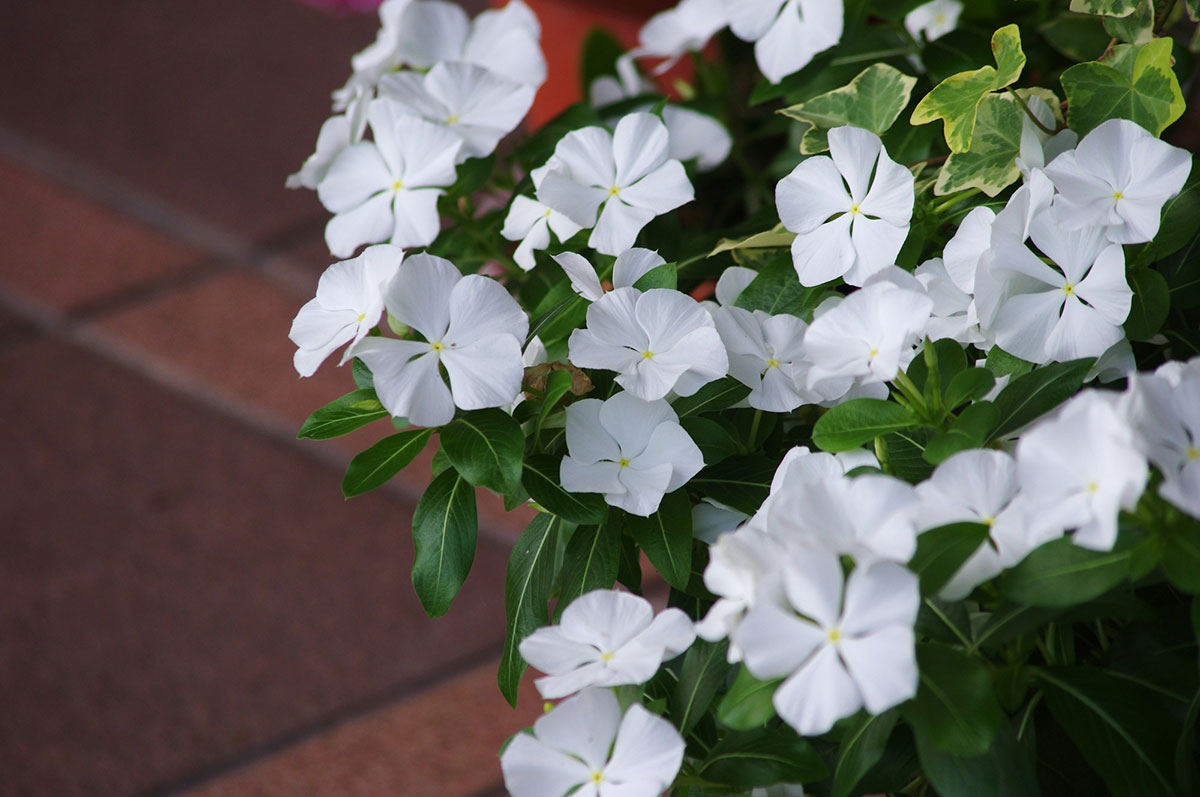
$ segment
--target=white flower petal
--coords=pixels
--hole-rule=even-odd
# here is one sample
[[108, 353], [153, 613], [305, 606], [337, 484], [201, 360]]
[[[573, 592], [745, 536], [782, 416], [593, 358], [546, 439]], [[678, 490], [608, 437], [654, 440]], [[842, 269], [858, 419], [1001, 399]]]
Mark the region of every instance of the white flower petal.
[[614, 264], [612, 280], [614, 288], [632, 287], [637, 280], [650, 271], [666, 262], [657, 252], [642, 248], [631, 248], [618, 255]]
[[840, 654], [862, 697], [864, 706], [870, 714], [878, 714], [915, 696], [918, 685], [918, 670], [915, 655], [915, 638], [911, 626], [892, 625], [877, 630], [866, 636], [845, 639], [838, 645]]
[[632, 797], [637, 794], [656, 795], [667, 789], [680, 769], [685, 749], [684, 742], [670, 722], [651, 713], [639, 704], [633, 704], [627, 711], [620, 725], [610, 760], [604, 771], [604, 778], [629, 787], [623, 794]]
[[443, 192], [437, 189], [406, 190], [396, 192], [393, 207], [393, 229], [391, 241], [394, 245], [408, 248], [426, 246], [435, 240], [440, 230], [440, 219], [437, 209], [438, 196]]
[[451, 322], [450, 299], [454, 288], [463, 277], [450, 261], [424, 252], [405, 259], [397, 274], [387, 287], [385, 297], [389, 313], [402, 323], [415, 329], [431, 342], [442, 341]]
[[784, 682], [774, 694], [773, 702], [781, 718], [802, 735], [810, 736], [820, 735], [830, 730], [836, 721], [857, 711], [863, 704], [857, 685], [842, 665], [834, 648], [827, 645], [819, 649], [808, 663]]
[[394, 226], [391, 194], [382, 192], [368, 199], [361, 205], [333, 216], [325, 226], [325, 239], [330, 251], [334, 256], [343, 258], [351, 256], [360, 245], [377, 243], [388, 240], [392, 234]]
[[509, 406], [520, 393], [524, 372], [520, 342], [510, 334], [496, 334], [453, 349], [449, 348], [442, 351], [442, 360], [448, 374], [455, 404], [460, 408], [468, 410]]
[[579, 295], [591, 302], [598, 301], [604, 294], [599, 278], [593, 266], [579, 254], [572, 252], [564, 252], [552, 257], [567, 275], [573, 290]]
[[669, 137], [667, 129], [660, 118], [648, 112], [634, 112], [623, 117], [616, 126], [612, 140], [612, 151], [616, 169], [614, 184], [624, 189], [642, 179], [666, 162]]

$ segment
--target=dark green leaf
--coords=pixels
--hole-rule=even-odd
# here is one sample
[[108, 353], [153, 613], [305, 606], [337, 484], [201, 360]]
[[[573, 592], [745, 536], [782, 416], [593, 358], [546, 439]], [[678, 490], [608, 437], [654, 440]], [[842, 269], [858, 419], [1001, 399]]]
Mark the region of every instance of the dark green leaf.
[[986, 754], [1001, 719], [1001, 712], [996, 700], [988, 670], [981, 662], [955, 649], [935, 643], [917, 645], [917, 657], [920, 673], [920, 684], [917, 696], [902, 707], [903, 716], [913, 729], [920, 744], [954, 755], [972, 756]]
[[848, 451], [857, 448], [879, 436], [918, 425], [919, 421], [911, 411], [893, 402], [871, 398], [858, 398], [836, 405], [825, 413], [817, 422], [813, 430], [813, 443], [825, 451], [833, 453]]
[[609, 32], [601, 27], [597, 26], [589, 29], [584, 40], [579, 63], [580, 67], [581, 96], [588, 97], [592, 83], [599, 77], [607, 75], [616, 76], [616, 61], [627, 49]]
[[374, 388], [373, 376], [368, 366], [359, 358], [352, 359], [352, 376], [356, 385], [360, 389]]
[[671, 704], [671, 720], [685, 738], [710, 706], [717, 692], [722, 685], [729, 666], [726, 660], [728, 642], [723, 640], [715, 643], [697, 640], [684, 657]]
[[1033, 368], [1033, 364], [1012, 355], [997, 347], [993, 347], [989, 351], [984, 365], [998, 378], [1008, 375], [1015, 377], [1028, 373]]
[[671, 405], [680, 418], [692, 415], [725, 409], [742, 400], [749, 394], [750, 388], [730, 376], [705, 384], [694, 395], [677, 398]]
[[1099, 58], [1107, 47], [1110, 37], [1104, 29], [1101, 21], [1094, 16], [1083, 15], [1065, 12], [1039, 26], [1038, 31], [1056, 50], [1076, 62], [1090, 61]]
[[1170, 309], [1170, 290], [1166, 279], [1158, 271], [1148, 268], [1134, 269], [1128, 276], [1133, 295], [1130, 312], [1123, 325], [1128, 339], [1142, 341], [1152, 338], [1161, 328], [1166, 319]]
[[878, 715], [863, 714], [842, 739], [838, 747], [834, 771], [832, 797], [845, 797], [857, 793], [854, 788], [862, 778], [882, 757], [898, 717], [898, 711], [894, 709]]
[[954, 375], [945, 388], [945, 405], [948, 409], [952, 410], [968, 402], [980, 399], [992, 389], [995, 383], [995, 376], [988, 370], [984, 368], [969, 368]]
[[778, 728], [762, 729], [733, 733], [721, 740], [711, 751], [699, 770], [701, 777], [713, 782], [745, 787], [789, 783], [811, 782], [823, 779], [828, 773], [827, 767], [811, 745], [784, 725]]
[[1073, 66], [1063, 72], [1061, 79], [1068, 104], [1068, 119], [1071, 129], [1083, 136], [1108, 119], [1121, 118], [1136, 122], [1156, 136], [1182, 115], [1185, 105], [1178, 80], [1171, 66], [1172, 38], [1165, 37], [1140, 45], [1119, 45], [1105, 62], [1087, 62]]
[[681, 419], [681, 425], [700, 450], [706, 464], [714, 464], [736, 454], [741, 446], [734, 434], [726, 425], [710, 418], [693, 415]]
[[570, 390], [572, 383], [572, 373], [567, 370], [551, 370], [547, 375], [545, 388], [535, 426], [534, 438], [540, 437], [541, 430], [546, 419], [557, 407], [559, 402]]
[[477, 534], [477, 518], [474, 488], [454, 470], [450, 469], [435, 478], [417, 504], [413, 515], [412, 530], [416, 553], [412, 571], [413, 585], [425, 611], [432, 617], [440, 616], [447, 611], [469, 573], [474, 558]]
[[749, 310], [761, 310], [772, 315], [789, 314], [809, 320], [815, 307], [829, 294], [824, 286], [805, 287], [800, 284], [792, 262], [790, 250], [783, 248], [774, 253], [773, 257], [761, 268], [760, 272], [738, 297], [736, 306]]
[[934, 595], [945, 585], [988, 537], [988, 527], [979, 523], [962, 522], [939, 527], [918, 535], [916, 552], [908, 566], [919, 578], [922, 595]]
[[1167, 201], [1163, 208], [1160, 228], [1158, 233], [1149, 245], [1153, 258], [1158, 259], [1173, 254], [1181, 249], [1200, 232], [1200, 169], [1195, 168], [1195, 162], [1193, 157], [1193, 166], [1188, 178], [1180, 194]]
[[653, 289], [664, 289], [675, 290], [677, 285], [677, 276], [675, 264], [667, 263], [650, 270], [636, 280], [633, 287], [641, 291], [645, 291]]
[[1094, 362], [1093, 357], [1068, 362], [1047, 364], [1012, 380], [997, 396], [994, 402], [999, 413], [999, 421], [993, 434], [993, 438], [999, 438], [1022, 428], [1075, 394], [1079, 389]]
[[560, 469], [561, 457], [543, 456], [531, 457], [525, 461], [522, 473], [522, 483], [534, 501], [550, 512], [570, 522], [581, 524], [598, 524], [604, 522], [607, 515], [607, 506], [602, 495], [594, 493], [570, 493], [560, 485]]
[[492, 173], [496, 157], [490, 155], [482, 158], [470, 158], [456, 167], [456, 182], [446, 190], [446, 199], [455, 200], [475, 194], [486, 184]]
[[527, 665], [518, 653], [519, 643], [537, 628], [549, 625], [548, 602], [554, 579], [554, 567], [558, 533], [562, 523], [560, 519], [545, 513], [539, 513], [524, 531], [512, 550], [508, 561], [505, 585], [506, 628], [504, 648], [498, 674], [500, 691], [512, 706], [516, 706], [518, 687]]
[[704, 495], [749, 515], [755, 512], [767, 496], [777, 463], [760, 456], [731, 457], [703, 470], [688, 483], [688, 487]]
[[348, 498], [364, 493], [383, 484], [411, 462], [423, 449], [432, 434], [433, 429], [413, 429], [389, 436], [354, 457], [349, 464], [342, 483], [343, 495]]
[[1191, 594], [1200, 593], [1200, 524], [1191, 523], [1187, 527], [1174, 530], [1169, 537], [1161, 559], [1163, 570], [1170, 582], [1178, 588]]
[[510, 493], [520, 487], [525, 438], [519, 425], [510, 415], [499, 409], [483, 409], [462, 414], [440, 431], [441, 446], [457, 471], [473, 485], [486, 487], [502, 494]]
[[738, 672], [734, 682], [719, 705], [718, 716], [721, 722], [736, 730], [747, 730], [761, 726], [775, 716], [775, 709], [772, 702], [773, 695], [783, 679], [763, 681], [754, 678], [743, 665]]
[[965, 757], [948, 754], [925, 742], [921, 736], [917, 737], [919, 755], [924, 771], [940, 797], [1039, 797], [1039, 789], [1030, 752], [1017, 738], [1014, 730], [1009, 723], [1003, 723], [997, 731], [987, 752], [979, 756]]
[[618, 566], [617, 581], [623, 585], [635, 594], [642, 594], [642, 573], [639, 552], [633, 537], [626, 533], [622, 533]]
[[571, 601], [580, 596], [597, 589], [609, 589], [616, 582], [619, 567], [621, 530], [618, 523], [610, 519], [598, 525], [579, 526], [572, 534], [566, 546], [562, 564], [560, 595], [555, 611], [556, 619]]
[[317, 410], [308, 417], [296, 437], [320, 440], [334, 438], [351, 432], [371, 422], [388, 416], [388, 412], [379, 401], [374, 390], [369, 388], [354, 391]]
[[1036, 673], [1052, 715], [1067, 732], [1087, 760], [1099, 773], [1114, 794], [1151, 797], [1178, 794], [1169, 775], [1172, 764], [1171, 757], [1179, 727], [1161, 707], [1151, 692], [1130, 681], [1093, 668], [1073, 667], [1040, 669]]
[[958, 452], [972, 448], [982, 447], [988, 440], [991, 432], [998, 422], [999, 412], [992, 402], [978, 402], [963, 409], [950, 428], [932, 437], [926, 445], [923, 455], [925, 460], [932, 465], [938, 465]]
[[1105, 552], [1088, 550], [1075, 545], [1069, 538], [1063, 537], [1044, 544], [1036, 549], [1014, 568], [1003, 574], [1000, 583], [1002, 593], [1011, 600], [1039, 607], [1065, 607], [1085, 602], [1102, 594], [1129, 578], [1132, 549], [1126, 548]]
[[894, 475], [913, 484], [919, 483], [929, 477], [934, 467], [925, 460], [925, 452], [934, 432], [928, 428], [917, 428], [885, 435], [882, 440], [887, 453], [888, 466]]
[[668, 583], [678, 589], [686, 590], [691, 572], [692, 526], [691, 503], [685, 491], [679, 490], [664, 496], [658, 510], [646, 518], [626, 513], [626, 522], [639, 547]]

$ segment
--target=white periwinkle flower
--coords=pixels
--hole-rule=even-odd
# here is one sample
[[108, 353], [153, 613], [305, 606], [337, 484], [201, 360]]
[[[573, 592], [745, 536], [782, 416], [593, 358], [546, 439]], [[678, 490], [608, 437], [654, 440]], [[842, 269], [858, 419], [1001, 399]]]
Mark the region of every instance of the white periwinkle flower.
[[[635, 282], [651, 270], [665, 264], [665, 260], [656, 252], [647, 249], [634, 247], [618, 255], [613, 266], [612, 281], [613, 288], [632, 288]], [[605, 293], [595, 268], [582, 256], [572, 252], [565, 252], [553, 257], [567, 275], [573, 290], [587, 301], [594, 302], [599, 300]]]
[[336, 158], [318, 187], [318, 196], [326, 208], [335, 214], [326, 226], [325, 237], [332, 253], [338, 256], [349, 256], [359, 245], [387, 241], [401, 247], [425, 246], [435, 239], [440, 228], [436, 202], [444, 187], [453, 184], [456, 176], [455, 164], [463, 139], [445, 128], [401, 113], [399, 106], [388, 100], [376, 100], [370, 105], [369, 116], [374, 142], [363, 141], [345, 148]]
[[[391, 316], [420, 333], [425, 341], [373, 337], [362, 340], [350, 353], [362, 359], [372, 371], [380, 402], [396, 417], [404, 417], [417, 426], [441, 426], [452, 420], [456, 406], [465, 410], [510, 406], [520, 392], [524, 371], [521, 348], [528, 331], [528, 319], [516, 302], [496, 280], [480, 275], [463, 276], [451, 262], [425, 253], [406, 259], [386, 290], [386, 305]], [[451, 385], [445, 385], [440, 366], [445, 368]]]
[[781, 222], [797, 235], [792, 245], [793, 260], [801, 285], [814, 286], [842, 276], [848, 284], [862, 285], [868, 277], [894, 262], [908, 235], [914, 200], [914, 177], [908, 169], [890, 159], [879, 137], [871, 131], [845, 126], [828, 131], [830, 155], [807, 158], [776, 186], [776, 202]]
[[723, 534], [733, 531], [751, 517], [745, 513], [708, 497], [703, 497], [692, 509], [693, 537], [709, 545], [715, 544]]
[[782, 541], [753, 526], [746, 526], [720, 536], [709, 549], [709, 561], [704, 573], [704, 584], [718, 598], [701, 621], [695, 625], [697, 635], [708, 641], [717, 641], [728, 637], [730, 641], [727, 657], [731, 663], [742, 660], [742, 651], [736, 640], [736, 631], [747, 611], [753, 607], [761, 595], [777, 590], [779, 561], [786, 551]]
[[729, 24], [734, 34], [743, 40], [755, 42], [755, 57], [761, 72], [773, 83], [777, 83], [785, 77], [803, 68], [819, 53], [837, 44], [842, 36], [844, 24], [843, 0], [728, 0]]
[[562, 698], [587, 688], [643, 684], [655, 674], [663, 662], [684, 652], [696, 638], [692, 623], [680, 609], [668, 608], [656, 617], [649, 602], [642, 597], [614, 590], [595, 590], [573, 600], [563, 612], [559, 624], [538, 629], [519, 643], [520, 654], [531, 666], [548, 674], [534, 682], [541, 694], [546, 699]]
[[693, 200], [694, 191], [682, 164], [668, 156], [669, 135], [662, 121], [651, 113], [637, 112], [622, 118], [613, 133], [598, 125], [569, 132], [558, 144], [538, 191], [538, 200], [584, 227], [594, 227], [588, 244], [601, 253], [615, 255], [633, 246], [639, 232], [651, 219]]
[[1046, 99], [1031, 93], [1026, 100], [1030, 113], [1022, 116], [1022, 132], [1017, 165], [1026, 181], [1030, 179], [1034, 171], [1043, 169], [1059, 155], [1074, 148], [1078, 142], [1078, 134], [1068, 128], [1053, 134], [1048, 133], [1029, 118], [1031, 113], [1045, 128], [1054, 129], [1059, 122]]
[[348, 146], [361, 138], [362, 130], [355, 136], [352, 130], [351, 120], [346, 115], [337, 115], [328, 119], [323, 123], [319, 133], [314, 154], [308, 157], [297, 172], [289, 175], [286, 181], [286, 187], [291, 188], [305, 187], [314, 190], [324, 178], [334, 159]]
[[988, 266], [988, 282], [978, 282], [980, 294], [992, 309], [988, 317], [980, 319], [1002, 349], [1018, 357], [1037, 363], [1099, 356], [1125, 337], [1121, 326], [1130, 312], [1132, 293], [1125, 279], [1125, 259], [1122, 247], [1109, 241], [1101, 228], [1084, 228], [1066, 232], [1058, 223], [1056, 211], [1035, 218], [1030, 227], [1031, 241], [1059, 267], [1048, 265], [1015, 238], [993, 235], [994, 251]]
[[921, 531], [958, 522], [977, 522], [988, 526], [988, 537], [942, 588], [940, 596], [948, 600], [962, 600], [977, 586], [1019, 562], [1032, 550], [1059, 533], [1055, 531], [1038, 537], [1027, 520], [1025, 506], [1019, 496], [1016, 463], [1010, 455], [1002, 451], [973, 449], [957, 453], [944, 461], [929, 479], [915, 487], [921, 503], [918, 513]]
[[728, 23], [728, 13], [725, 0], [680, 0], [677, 6], [654, 15], [642, 27], [638, 36], [638, 45], [632, 54], [636, 56], [661, 57], [667, 60], [661, 69], [668, 67], [684, 53], [701, 49], [713, 35]]
[[802, 343], [806, 325], [800, 318], [788, 314], [770, 315], [762, 311], [751, 312], [734, 306], [720, 306], [713, 313], [714, 323], [729, 354], [729, 373], [752, 390], [746, 400], [751, 407], [771, 412], [789, 412], [807, 401], [797, 382], [804, 355]]
[[904, 18], [904, 26], [915, 39], [923, 32], [927, 41], [932, 41], [950, 32], [956, 28], [959, 17], [963, 9], [963, 4], [958, 0], [932, 0], [910, 11]]
[[806, 332], [804, 347], [811, 366], [808, 372], [808, 387], [829, 378], [860, 378], [866, 383], [888, 382], [912, 360], [915, 345], [924, 334], [933, 306], [932, 300], [925, 293], [901, 287], [890, 281], [879, 281], [854, 292], [831, 309], [817, 316]]
[[616, 381], [633, 395], [648, 401], [665, 397], [672, 390], [679, 395], [691, 395], [705, 384], [726, 375], [728, 360], [725, 348], [709, 314], [688, 295], [669, 289], [652, 289], [643, 293], [633, 288], [617, 288], [605, 294], [588, 308], [586, 329], [573, 330], [568, 342], [570, 360], [579, 367], [610, 370], [618, 373]]
[[446, 127], [461, 137], [464, 143], [459, 158], [484, 157], [492, 153], [501, 139], [515, 128], [531, 107], [535, 92], [534, 88], [499, 76], [483, 67], [462, 63], [439, 63], [427, 73], [405, 72], [389, 75], [382, 79], [379, 88], [380, 96], [395, 101], [404, 112]]
[[536, 264], [534, 252], [549, 247], [551, 230], [560, 242], [565, 241], [583, 229], [563, 214], [531, 198], [518, 195], [513, 200], [500, 234], [509, 241], [521, 241], [512, 255], [514, 260], [524, 271], [532, 270]]
[[1115, 395], [1091, 390], [1075, 395], [1055, 417], [1040, 422], [1023, 435], [1017, 444], [1016, 455], [1019, 485], [1028, 502], [1031, 517], [1047, 535], [1074, 528], [1073, 542], [1081, 547], [1097, 550], [1110, 550], [1116, 541], [1118, 511], [1133, 509], [1144, 488], [1148, 475], [1147, 458], [1135, 447], [1135, 435], [1129, 423], [1115, 407]]
[[836, 555], [823, 551], [793, 551], [782, 568], [784, 604], [761, 600], [746, 615], [735, 632], [748, 670], [759, 679], [787, 678], [774, 694], [773, 702], [780, 716], [800, 734], [808, 736], [825, 734], [835, 722], [865, 707], [870, 714], [880, 713], [916, 695], [918, 678], [913, 627], [920, 602], [917, 576], [900, 565], [887, 562], [856, 568], [843, 583], [842, 567]]
[[[289, 337], [298, 347], [294, 357], [294, 365], [301, 376], [311, 376], [323, 361], [341, 345], [360, 342], [378, 322], [384, 307], [384, 288], [399, 268], [404, 254], [402, 249], [387, 244], [369, 247], [356, 258], [331, 265], [320, 277], [315, 297], [303, 306], [293, 321]], [[344, 364], [352, 355], [348, 348], [338, 365]]]
[[1076, 148], [1059, 156], [1045, 169], [1060, 194], [1055, 200], [1060, 222], [1067, 230], [1090, 226], [1103, 226], [1109, 240], [1123, 245], [1151, 241], [1158, 232], [1161, 210], [1167, 200], [1179, 193], [1191, 170], [1191, 157], [1187, 151], [1159, 140], [1134, 122], [1121, 119], [1111, 119], [1102, 123], [1080, 140]]
[[591, 689], [564, 701], [535, 722], [531, 733], [520, 733], [513, 737], [501, 757], [505, 786], [512, 797], [649, 797], [662, 794], [675, 778], [682, 763], [685, 743], [671, 723], [637, 704], [630, 706], [623, 715], [616, 695], [610, 689]]
[[925, 289], [933, 304], [931, 317], [925, 333], [932, 340], [951, 338], [963, 344], [983, 343], [985, 339], [979, 328], [976, 308], [972, 296], [962, 291], [951, 277], [942, 259], [933, 258], [918, 266], [913, 274]]
[[1200, 519], [1200, 367], [1200, 360], [1193, 359], [1189, 367], [1178, 369], [1178, 373], [1136, 374], [1132, 376], [1126, 402], [1126, 414], [1134, 425], [1138, 447], [1163, 474], [1164, 481], [1159, 490], [1160, 494], [1174, 505]]
[[664, 495], [680, 488], [703, 468], [703, 455], [679, 423], [677, 415], [665, 400], [644, 401], [624, 391], [606, 400], [586, 399], [570, 404], [566, 414], [566, 438], [568, 453], [561, 462], [560, 477], [563, 488], [571, 492], [604, 494], [606, 503], [646, 518], [656, 511]]

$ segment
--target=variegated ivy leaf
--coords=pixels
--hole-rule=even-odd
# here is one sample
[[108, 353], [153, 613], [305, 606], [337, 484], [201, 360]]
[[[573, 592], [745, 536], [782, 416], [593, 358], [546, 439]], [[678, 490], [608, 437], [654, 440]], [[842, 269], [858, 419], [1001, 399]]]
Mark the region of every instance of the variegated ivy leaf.
[[951, 154], [940, 171], [934, 191], [939, 196], [970, 188], [978, 188], [989, 196], [994, 196], [1020, 177], [1020, 173], [1016, 160], [1019, 154], [1023, 128], [1022, 119], [1024, 112], [1012, 96], [1005, 94], [989, 94], [983, 98], [978, 108], [976, 124], [969, 151]]
[[726, 251], [734, 251], [742, 249], [766, 249], [788, 247], [796, 237], [795, 233], [789, 231], [780, 223], [770, 230], [758, 233], [740, 239], [722, 239], [707, 256], [711, 257]]
[[916, 78], [905, 74], [885, 63], [876, 63], [861, 72], [847, 85], [814, 97], [778, 112], [810, 125], [803, 135], [801, 149], [802, 154], [814, 154], [828, 150], [827, 130], [840, 126], [849, 125], [866, 129], [881, 135], [891, 126], [908, 103]]
[[1062, 74], [1061, 81], [1067, 96], [1069, 126], [1082, 137], [1105, 120], [1112, 118], [1130, 119], [1157, 135], [1182, 115], [1185, 105], [1178, 80], [1171, 66], [1172, 38], [1161, 38], [1144, 45], [1118, 45], [1104, 62], [1088, 62], [1071, 67]]
[[1105, 30], [1112, 36], [1124, 42], [1139, 44], [1144, 44], [1153, 40], [1155, 19], [1154, 0], [1140, 0], [1136, 9], [1128, 15], [1120, 18], [1112, 17], [1104, 17], [1103, 24]]
[[943, 81], [921, 100], [911, 117], [911, 122], [916, 125], [929, 123], [939, 119], [944, 120], [944, 136], [952, 152], [965, 152], [970, 148], [979, 105], [986, 96], [1015, 82], [1024, 68], [1025, 60], [1018, 27], [1014, 24], [1001, 28], [994, 33], [990, 42], [997, 67], [987, 66], [953, 75]]
[[1140, 0], [1071, 0], [1070, 11], [1078, 13], [1116, 17], [1125, 17], [1137, 9]]

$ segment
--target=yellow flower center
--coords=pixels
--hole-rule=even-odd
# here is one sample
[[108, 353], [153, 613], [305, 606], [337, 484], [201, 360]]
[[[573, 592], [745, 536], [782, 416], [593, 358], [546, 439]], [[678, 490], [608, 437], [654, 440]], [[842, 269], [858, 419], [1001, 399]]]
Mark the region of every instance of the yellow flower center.
[[842, 634], [839, 628], [832, 628], [827, 631], [827, 641], [832, 644], [838, 643], [842, 638]]
[[1101, 487], [1097, 481], [1093, 480], [1088, 483], [1086, 487], [1087, 493], [1092, 494], [1096, 494]]
[[620, 187], [615, 185], [609, 188], [609, 196], [617, 196], [620, 192]]
[[938, 25], [944, 25], [946, 22], [946, 16], [940, 13], [935, 15], [934, 22]]
[[[622, 457], [617, 462], [620, 468], [627, 468], [630, 464], [630, 460], [626, 458]], [[611, 657], [611, 654], [604, 654], [607, 656]]]
[[1064, 293], [1069, 296], [1074, 294], [1075, 290], [1075, 286], [1069, 282], [1065, 283], [1062, 289]]
[[1123, 199], [1123, 192], [1119, 191], [1113, 192], [1112, 198], [1116, 201]]
[[394, 191], [398, 191], [403, 190], [404, 184], [402, 180], [398, 179], [393, 182], [391, 189]]
[[438, 341], [431, 344], [431, 350], [439, 353], [444, 350], [445, 346], [442, 342]]
[[604, 781], [604, 777], [602, 771], [597, 770], [592, 773], [591, 777], [591, 781], [595, 784], [599, 784]]
[[771, 358], [766, 361], [767, 368], [775, 368], [780, 366], [780, 362], [775, 358]]
[[446, 118], [446, 124], [451, 125], [457, 124], [459, 121], [459, 117], [456, 115], [451, 115]]
[[356, 319], [356, 323], [360, 323], [365, 320], [366, 316], [366, 313], [360, 313]]
[[601, 660], [606, 662], [612, 660], [615, 655], [611, 652], [606, 652], [601, 655]]
[[872, 348], [868, 354], [869, 358], [873, 358], [879, 355], [880, 351], [878, 348]]
[[548, 208], [545, 212], [544, 217], [547, 219], [549, 219], [552, 213], [552, 209]]
[[986, 526], [990, 527], [994, 525], [996, 521], [996, 517], [989, 516], [982, 519], [981, 522]]
[[850, 212], [852, 215], [856, 215], [860, 213], [860, 207], [857, 203], [853, 203], [850, 208]]
[[643, 359], [647, 360], [651, 360], [654, 356], [653, 352], [647, 350], [642, 352]]
[[1190, 446], [1186, 451], [1186, 456], [1188, 460], [1194, 461], [1200, 459], [1200, 449], [1194, 446]]

